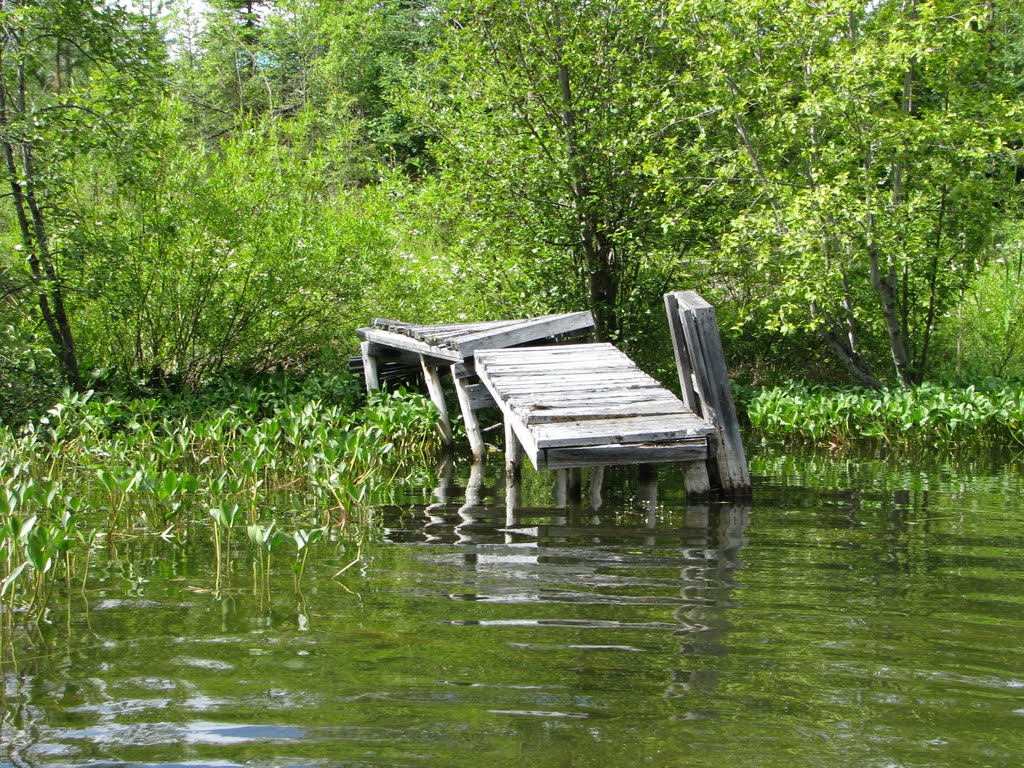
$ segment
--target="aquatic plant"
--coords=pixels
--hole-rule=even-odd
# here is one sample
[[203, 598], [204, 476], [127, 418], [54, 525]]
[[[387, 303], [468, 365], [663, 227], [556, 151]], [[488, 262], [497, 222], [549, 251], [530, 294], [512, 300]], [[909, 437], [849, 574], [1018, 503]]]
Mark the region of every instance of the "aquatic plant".
[[[332, 527], [349, 536], [373, 522], [373, 506], [386, 498], [391, 484], [415, 468], [434, 449], [436, 410], [427, 398], [404, 391], [373, 395], [363, 408], [353, 408], [349, 386], [333, 380], [267, 390], [219, 389], [209, 398], [115, 400], [68, 392], [45, 415], [17, 430], [0, 426], [0, 601], [6, 627], [12, 627], [16, 616], [35, 622], [56, 582], [87, 576], [92, 547], [101, 541], [112, 547], [120, 540], [142, 536], [185, 537], [208, 529], [217, 562], [217, 590], [239, 556], [252, 557], [266, 575], [270, 550], [279, 537], [295, 545], [295, 582], [299, 587], [309, 551]], [[232, 531], [246, 524], [248, 549], [234, 546]], [[238, 401], [224, 404], [229, 391], [238, 395]]]
[[868, 439], [895, 446], [917, 446], [947, 449], [968, 443], [974, 446], [1024, 446], [1024, 386], [1001, 381], [961, 387], [925, 384], [918, 387], [875, 390], [856, 388], [837, 388], [793, 383], [762, 389], [748, 399], [746, 409], [752, 427], [763, 435], [822, 444], [840, 445], [856, 440]]

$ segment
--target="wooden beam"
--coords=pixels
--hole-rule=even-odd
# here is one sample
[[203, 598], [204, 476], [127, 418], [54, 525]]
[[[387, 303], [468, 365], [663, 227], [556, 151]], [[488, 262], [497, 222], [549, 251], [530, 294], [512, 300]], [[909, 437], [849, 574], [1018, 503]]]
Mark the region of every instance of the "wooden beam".
[[438, 368], [428, 364], [426, 360], [421, 360], [421, 365], [430, 398], [439, 412], [438, 425], [443, 445], [447, 448], [453, 448], [454, 442], [450, 422], [445, 401]]
[[477, 417], [473, 400], [469, 392], [469, 386], [466, 381], [457, 377], [453, 371], [453, 381], [473, 457], [478, 462], [483, 460], [486, 454], [486, 449], [479, 421]]
[[380, 389], [377, 361], [375, 353], [376, 346], [370, 342], [365, 341], [360, 343], [360, 348], [363, 364], [363, 370], [365, 386], [368, 393]]
[[[672, 332], [677, 361], [687, 358], [703, 416], [713, 424], [718, 437], [718, 444], [715, 468], [722, 491], [727, 495], [735, 497], [748, 496], [751, 492], [751, 483], [716, 318], [713, 307], [692, 290], [671, 294], [673, 301], [666, 297], [666, 307], [674, 304], [677, 310], [670, 318], [670, 323], [681, 331], [683, 345], [676, 343], [677, 332]], [[680, 364], [680, 377], [684, 375], [684, 366]], [[682, 383], [685, 390], [685, 379]]]
[[562, 315], [556, 315], [522, 321], [512, 326], [489, 330], [459, 338], [454, 343], [462, 357], [470, 357], [479, 349], [507, 347], [595, 327], [591, 312], [578, 312]]

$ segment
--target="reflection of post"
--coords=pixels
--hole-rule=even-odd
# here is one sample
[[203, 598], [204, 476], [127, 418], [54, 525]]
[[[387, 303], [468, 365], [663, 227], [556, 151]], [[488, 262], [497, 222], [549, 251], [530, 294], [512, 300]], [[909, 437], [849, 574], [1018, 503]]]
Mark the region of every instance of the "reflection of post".
[[647, 526], [652, 528], [656, 525], [658, 480], [656, 466], [651, 464], [641, 464], [638, 468], [638, 498], [647, 518]]
[[439, 372], [437, 368], [428, 364], [425, 358], [420, 356], [421, 366], [430, 398], [439, 412], [438, 429], [441, 435], [443, 445], [449, 448], [454, 445], [450, 422], [445, 401]]
[[441, 510], [443, 515], [443, 510], [447, 503], [448, 499], [448, 489], [452, 478], [453, 470], [453, 458], [450, 452], [444, 452], [437, 470], [438, 480], [438, 484], [434, 490], [434, 494], [436, 502], [429, 505], [426, 509], [428, 516], [432, 511]]
[[582, 470], [578, 467], [574, 467], [567, 470], [568, 477], [567, 486], [567, 496], [570, 504], [575, 505], [579, 505], [582, 498]]
[[[679, 655], [698, 658], [719, 657], [728, 652], [724, 640], [731, 626], [727, 615], [733, 606], [732, 593], [736, 586], [735, 573], [741, 566], [740, 553], [749, 519], [749, 507], [729, 504], [718, 508], [719, 517], [717, 531], [708, 528], [708, 506], [688, 505], [686, 512], [686, 527], [699, 534], [696, 538], [687, 540], [687, 545], [693, 547], [690, 558], [697, 558], [697, 563], [683, 570], [682, 606], [674, 612], [681, 626], [678, 633], [682, 639]], [[720, 672], [715, 669], [697, 668], [685, 663], [672, 673], [668, 697], [686, 700], [686, 706], [691, 702], [695, 710], [705, 710], [707, 701], [705, 694], [716, 689]], [[712, 539], [712, 548], [707, 547], [705, 539]]]

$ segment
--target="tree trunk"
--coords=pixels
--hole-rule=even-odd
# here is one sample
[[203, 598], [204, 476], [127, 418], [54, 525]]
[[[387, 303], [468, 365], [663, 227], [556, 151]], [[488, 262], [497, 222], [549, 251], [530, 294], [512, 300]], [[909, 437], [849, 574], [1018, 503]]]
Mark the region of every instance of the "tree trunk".
[[[578, 236], [587, 272], [590, 304], [595, 320], [595, 335], [599, 341], [616, 341], [618, 334], [618, 284], [620, 276], [614, 248], [601, 231], [601, 222], [590, 209], [590, 190], [586, 167], [579, 155], [575, 113], [568, 66], [562, 61], [557, 72], [561, 101], [565, 149], [568, 161], [573, 207], [578, 229]], [[559, 43], [556, 54], [562, 59], [561, 47]]]
[[[38, 304], [42, 318], [49, 332], [59, 359], [65, 382], [77, 392], [84, 390], [80, 374], [73, 337], [64, 302], [60, 280], [51, 255], [44, 216], [35, 195], [35, 174], [31, 146], [25, 141], [14, 143], [9, 137], [17, 134], [18, 126], [12, 126], [9, 114], [9, 96], [6, 83], [2, 76], [4, 62], [0, 57], [0, 127], [6, 139], [1, 144], [11, 189], [11, 197], [19, 227], [22, 246], [26, 252], [33, 282], [38, 292]], [[18, 87], [17, 111], [20, 116], [25, 116], [26, 89], [24, 69], [20, 64], [17, 69]]]

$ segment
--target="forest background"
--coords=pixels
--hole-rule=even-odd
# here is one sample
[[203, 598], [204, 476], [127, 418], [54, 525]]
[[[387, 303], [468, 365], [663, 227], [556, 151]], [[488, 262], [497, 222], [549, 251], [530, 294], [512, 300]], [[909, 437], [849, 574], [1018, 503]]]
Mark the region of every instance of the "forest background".
[[783, 0], [379, 0], [176, 3], [132, 9], [81, 0], [0, 1], [0, 143], [4, 181], [0, 215], [0, 421], [13, 424], [44, 411], [65, 388], [129, 394], [196, 390], [226, 378], [341, 370], [357, 341], [352, 330], [378, 316], [430, 322], [492, 319], [592, 308], [599, 332], [668, 380], [674, 371], [660, 297], [666, 290], [695, 289], [716, 306], [734, 378], [757, 387], [794, 379], [901, 391], [933, 380], [962, 385], [1024, 377], [1024, 234], [1021, 223], [1024, 69], [1024, 7], [1012, 0], [907, 0], [794, 2]]

